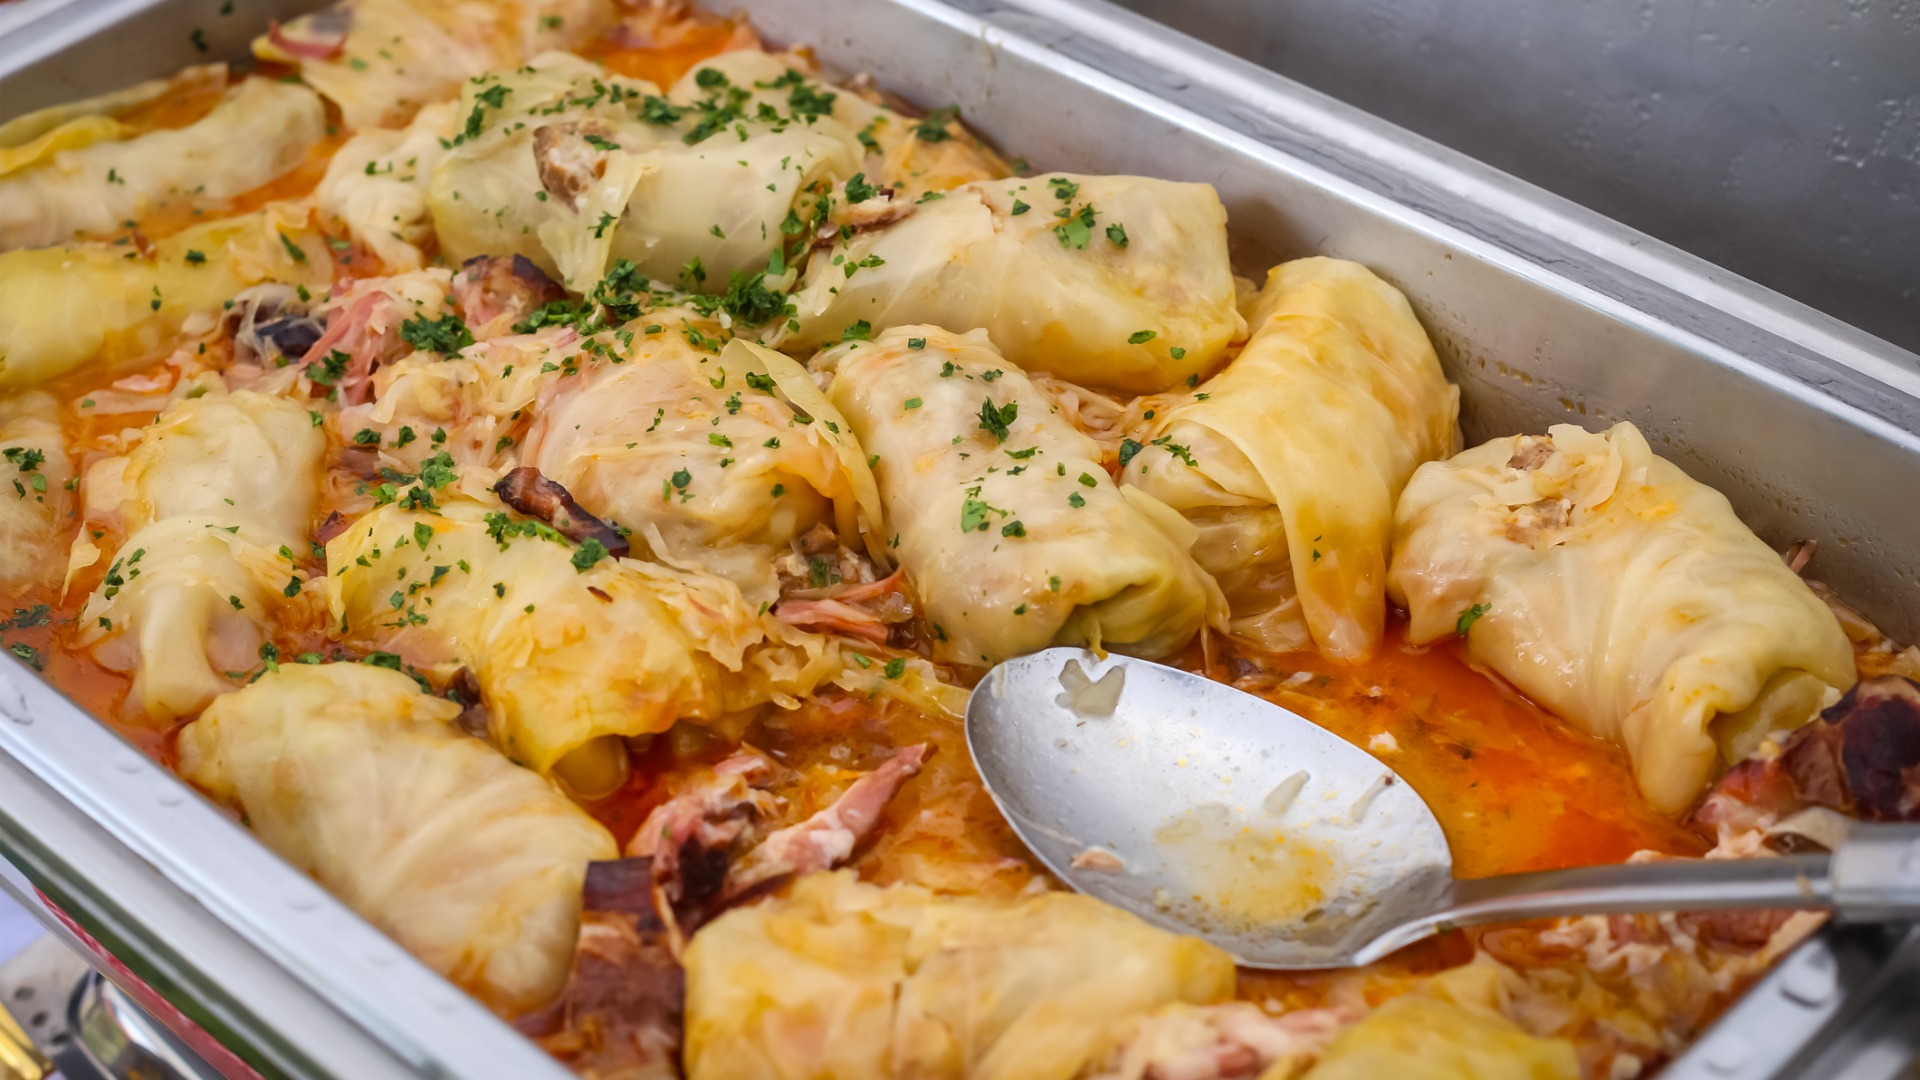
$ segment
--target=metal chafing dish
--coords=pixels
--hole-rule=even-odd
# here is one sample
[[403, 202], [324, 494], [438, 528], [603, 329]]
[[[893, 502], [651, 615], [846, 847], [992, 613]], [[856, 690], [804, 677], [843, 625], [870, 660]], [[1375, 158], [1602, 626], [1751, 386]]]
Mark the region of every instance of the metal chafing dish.
[[[1408, 293], [1463, 394], [1462, 422], [1469, 442], [1568, 420], [1592, 426], [1628, 418], [1694, 476], [1720, 489], [1768, 541], [1820, 540], [1819, 575], [1900, 639], [1920, 638], [1920, 502], [1901, 494], [1920, 489], [1920, 358], [1523, 183], [1098, 0], [745, 0], [739, 4], [771, 42], [808, 42], [833, 69], [872, 72], [882, 84], [925, 106], [959, 103], [970, 125], [1045, 168], [1141, 173], [1214, 183], [1228, 206], [1242, 270], [1310, 252], [1361, 260]], [[95, 964], [119, 984], [147, 983], [261, 1074], [300, 1076], [563, 1076], [563, 1069], [274, 856], [204, 801], [10, 658], [0, 668], [0, 854], [25, 876], [0, 873], [8, 892], [43, 895], [72, 925], [40, 906], [69, 943], [96, 942]], [[1663, 1074], [1668, 1078], [1883, 1077], [1898, 1075], [1919, 1045], [1920, 934], [1830, 928], [1798, 950]], [[172, 71], [215, 54], [238, 57], [267, 20], [319, 5], [303, 0], [238, 5], [226, 16], [217, 0], [27, 0], [0, 11], [0, 118]]]

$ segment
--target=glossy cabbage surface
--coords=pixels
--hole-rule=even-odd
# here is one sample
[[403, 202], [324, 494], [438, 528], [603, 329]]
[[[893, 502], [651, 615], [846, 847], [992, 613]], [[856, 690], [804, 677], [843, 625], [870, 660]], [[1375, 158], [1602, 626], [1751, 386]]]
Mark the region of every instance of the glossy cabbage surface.
[[1832, 611], [1734, 513], [1726, 498], [1653, 453], [1636, 427], [1624, 421], [1602, 434], [1557, 424], [1547, 436], [1507, 436], [1421, 468], [1409, 483], [1397, 511], [1390, 595], [1411, 614], [1409, 639], [1419, 644], [1463, 633], [1471, 655], [1551, 711], [1627, 749], [1643, 794], [1663, 813], [1683, 812], [1726, 765], [1743, 759], [1769, 731], [1798, 727], [1855, 680], [1853, 652]]
[[539, 1006], [559, 990], [567, 973], [580, 916], [580, 892], [588, 862], [618, 857], [612, 836], [549, 782], [511, 762], [451, 724], [461, 707], [426, 693], [407, 675], [365, 664], [283, 665], [245, 689], [217, 701], [179, 735], [180, 773], [243, 818], [255, 835], [430, 966], [495, 1010], [510, 1016]]

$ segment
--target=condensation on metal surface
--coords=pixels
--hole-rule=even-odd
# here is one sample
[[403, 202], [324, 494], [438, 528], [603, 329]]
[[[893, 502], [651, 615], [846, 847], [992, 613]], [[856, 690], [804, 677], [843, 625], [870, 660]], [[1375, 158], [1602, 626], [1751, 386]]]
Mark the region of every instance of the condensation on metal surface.
[[1122, 4], [1542, 186], [1910, 349], [1920, 350], [1920, 0], [1520, 0], [1119, 0]]

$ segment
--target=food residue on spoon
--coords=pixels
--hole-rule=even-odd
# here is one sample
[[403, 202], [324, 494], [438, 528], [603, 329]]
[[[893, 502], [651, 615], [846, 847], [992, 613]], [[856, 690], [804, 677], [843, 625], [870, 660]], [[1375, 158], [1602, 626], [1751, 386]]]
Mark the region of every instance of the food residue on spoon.
[[1182, 904], [1190, 919], [1223, 927], [1273, 927], [1311, 919], [1325, 908], [1329, 890], [1336, 884], [1337, 867], [1329, 854], [1270, 825], [1239, 821], [1227, 806], [1207, 803], [1163, 826], [1155, 835], [1156, 842], [1177, 850], [1169, 854], [1168, 863], [1183, 868], [1189, 876], [1180, 889]]
[[1275, 786], [1262, 802], [1263, 810], [1276, 817], [1284, 816], [1304, 789], [1310, 778], [1310, 774], [1303, 769], [1292, 774]]
[[1124, 685], [1125, 667], [1117, 664], [1096, 680], [1089, 677], [1077, 659], [1068, 659], [1062, 669], [1058, 680], [1064, 691], [1056, 696], [1055, 703], [1078, 714], [1093, 717], [1111, 717], [1116, 709]]
[[1372, 782], [1353, 803], [1348, 812], [1348, 824], [1356, 826], [1362, 823], [1374, 802], [1395, 781], [1391, 773], [1383, 773]]
[[1110, 850], [1097, 846], [1090, 846], [1074, 856], [1070, 863], [1071, 869], [1116, 873], [1125, 872], [1127, 868], [1124, 860]]

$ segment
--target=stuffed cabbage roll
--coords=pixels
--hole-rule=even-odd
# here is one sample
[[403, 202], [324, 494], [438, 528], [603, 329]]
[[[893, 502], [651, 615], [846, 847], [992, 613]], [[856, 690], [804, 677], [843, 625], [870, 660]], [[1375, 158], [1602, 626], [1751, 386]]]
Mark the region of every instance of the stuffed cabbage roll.
[[[422, 483], [357, 521], [327, 545], [329, 594], [336, 625], [344, 635], [451, 674], [461, 666], [472, 668], [490, 717], [491, 740], [512, 759], [543, 774], [556, 773], [581, 795], [600, 794], [624, 776], [624, 737], [659, 734], [681, 719], [716, 721], [765, 701], [758, 658], [747, 651], [762, 640], [764, 625], [729, 582], [611, 556], [598, 538], [575, 544], [548, 525], [511, 516], [490, 495], [449, 485], [452, 459], [444, 457], [423, 469]], [[779, 672], [803, 694], [832, 673], [817, 668]]]
[[1582, 1074], [1575, 1046], [1563, 1040], [1537, 1038], [1493, 1012], [1418, 992], [1390, 1000], [1338, 1035], [1319, 1062], [1304, 1074], [1302, 1080], [1535, 1080], [1579, 1080]]
[[811, 60], [797, 53], [771, 54], [758, 49], [734, 49], [707, 59], [675, 83], [670, 94], [675, 100], [696, 101], [705, 96], [700, 80], [716, 81], [704, 71], [712, 70], [749, 95], [743, 107], [756, 111], [761, 103], [780, 113], [797, 112], [803, 121], [815, 114], [831, 117], [854, 132], [867, 152], [861, 163], [862, 173], [876, 184], [888, 186], [909, 202], [929, 191], [941, 192], [967, 182], [998, 179], [1011, 171], [1002, 159], [961, 125], [951, 108], [917, 120], [847, 87], [837, 87], [816, 75]]
[[374, 254], [392, 271], [416, 271], [424, 265], [423, 251], [433, 240], [432, 218], [426, 195], [432, 176], [455, 129], [457, 104], [449, 102], [423, 107], [405, 129], [372, 128], [362, 131], [347, 141], [333, 157], [324, 177], [315, 190], [315, 202], [323, 218]]
[[60, 151], [126, 137], [137, 125], [125, 122], [135, 110], [165, 98], [178, 100], [222, 92], [228, 84], [229, 68], [223, 63], [188, 66], [173, 75], [149, 80], [100, 95], [66, 102], [21, 115], [0, 124], [0, 176], [40, 162]]
[[957, 335], [933, 326], [906, 326], [827, 351], [813, 360], [813, 370], [834, 373], [827, 393], [871, 456], [895, 556], [911, 577], [945, 656], [967, 664], [987, 664], [1057, 644], [1091, 644], [1149, 657], [1168, 655], [1185, 645], [1218, 602], [1218, 592], [1188, 553], [1193, 531], [1173, 511], [1138, 490], [1115, 484], [1100, 464], [1098, 446], [1055, 412], [1022, 371], [1002, 358], [980, 330]]
[[508, 1017], [539, 1006], [559, 991], [566, 977], [580, 921], [581, 891], [588, 862], [618, 858], [614, 837], [549, 783], [452, 726], [461, 706], [425, 693], [405, 674], [364, 664], [282, 665], [245, 689], [217, 701], [178, 737], [179, 773], [243, 819], [261, 840], [435, 969], [485, 1004]]
[[109, 524], [124, 536], [101, 585], [89, 596], [79, 618], [80, 640], [109, 669], [135, 672], [127, 708], [159, 726], [203, 709], [216, 695], [235, 688], [224, 673], [249, 671], [304, 584], [294, 559], [307, 551], [326, 439], [303, 404], [250, 391], [215, 391], [169, 404], [124, 461], [106, 461], [89, 470], [89, 500], [108, 490], [123, 495], [118, 507], [89, 506], [89, 518]]
[[72, 504], [68, 483], [74, 473], [60, 426], [57, 402], [48, 394], [32, 392], [12, 397], [0, 397], [0, 582], [14, 587], [50, 583], [58, 577], [67, 559], [61, 540], [70, 523]]
[[1558, 424], [1546, 436], [1503, 437], [1418, 470], [1400, 498], [1388, 591], [1411, 614], [1409, 640], [1420, 644], [1459, 633], [1474, 660], [1501, 674], [1543, 707], [1628, 750], [1640, 788], [1654, 807], [1670, 814], [1687, 809], [1724, 764], [1742, 760], [1768, 732], [1802, 725], [1855, 681], [1850, 643], [1830, 609], [1737, 517], [1725, 498], [1655, 454], [1632, 423], [1620, 423], [1601, 435]]
[[223, 303], [248, 287], [270, 281], [324, 289], [333, 269], [324, 237], [308, 227], [305, 212], [275, 205], [264, 211], [199, 225], [154, 243], [151, 258], [128, 246], [94, 243], [0, 253], [0, 391], [38, 385], [89, 363], [103, 372], [148, 358], [172, 343], [193, 314], [217, 312]]
[[927, 323], [958, 329], [982, 328], [1007, 357], [1030, 372], [1047, 372], [1090, 387], [1133, 393], [1160, 391], [1213, 370], [1230, 344], [1246, 336], [1227, 253], [1225, 211], [1211, 186], [1137, 177], [1061, 175], [969, 183], [925, 203], [861, 191], [841, 239], [811, 256], [801, 286], [792, 296], [797, 324], [771, 343], [793, 352], [839, 342], [850, 330]]
[[828, 525], [853, 548], [878, 531], [881, 512], [865, 458], [841, 418], [797, 363], [777, 353], [738, 341], [719, 356], [694, 348], [680, 332], [637, 335], [618, 363], [590, 359], [576, 373], [563, 375], [542, 394], [538, 413], [520, 459], [567, 489], [587, 510], [627, 527], [674, 565], [698, 564], [735, 580], [756, 604], [778, 596], [771, 557], [817, 526]]
[[339, 107], [350, 129], [404, 125], [422, 106], [452, 98], [466, 81], [492, 71], [515, 68], [544, 50], [577, 48], [610, 25], [616, 9], [612, 0], [504, 0], [480, 5], [457, 0], [345, 0], [332, 7], [274, 27], [270, 33], [255, 40], [252, 51], [261, 59], [295, 66], [302, 78]]
[[0, 250], [62, 243], [81, 235], [103, 236], [123, 227], [124, 222], [167, 208], [217, 210], [231, 198], [258, 187], [301, 164], [325, 136], [325, 111], [319, 96], [303, 85], [252, 77], [233, 88], [207, 116], [183, 128], [152, 131], [124, 141], [107, 140], [55, 153], [43, 163], [0, 177]]
[[1091, 898], [1060, 892], [1009, 900], [941, 896], [918, 886], [875, 887], [844, 871], [807, 875], [785, 897], [728, 912], [696, 933], [686, 953], [686, 1066], [690, 1079], [835, 1077], [839, 1080], [970, 1078], [977, 1080], [1070, 1080], [1124, 1036], [1133, 1021], [1169, 1002], [1215, 1003], [1232, 995], [1235, 975], [1231, 958], [1199, 939], [1172, 935]]
[[1271, 650], [1299, 649], [1315, 645], [1333, 657], [1362, 657], [1379, 641], [1385, 618], [1384, 592], [1394, 501], [1416, 467], [1458, 450], [1458, 389], [1447, 383], [1427, 336], [1401, 293], [1355, 262], [1310, 257], [1275, 267], [1251, 312], [1252, 336], [1238, 358], [1196, 390], [1155, 400], [1144, 430], [1120, 447], [1125, 479], [1180, 511], [1200, 531], [1195, 557], [1220, 583], [1232, 608], [1232, 629]]
[[862, 150], [853, 132], [805, 100], [787, 109], [749, 112], [742, 110], [745, 93], [716, 72], [698, 87], [699, 98], [671, 102], [649, 83], [621, 78], [576, 56], [548, 53], [524, 68], [467, 83], [458, 110], [468, 121], [435, 173], [429, 198], [441, 247], [451, 260], [510, 253], [528, 257], [577, 292], [589, 290], [615, 259], [628, 259], [648, 278], [715, 292], [727, 290], [732, 273], [760, 271], [788, 236], [781, 230], [799, 200], [854, 172]]

